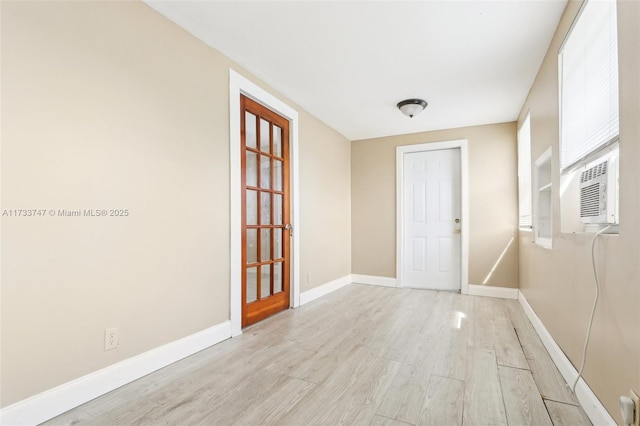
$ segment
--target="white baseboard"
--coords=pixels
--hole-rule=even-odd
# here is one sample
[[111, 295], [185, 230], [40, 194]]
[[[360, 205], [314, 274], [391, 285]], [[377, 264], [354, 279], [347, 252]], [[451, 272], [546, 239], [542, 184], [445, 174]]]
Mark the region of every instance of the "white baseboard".
[[376, 276], [355, 274], [351, 274], [351, 282], [356, 283], [389, 287], [397, 287], [397, 279], [388, 277]]
[[516, 288], [499, 287], [491, 286], [468, 284], [468, 295], [481, 296], [500, 298], [518, 300], [519, 290]]
[[[569, 386], [573, 385], [578, 373], [570, 361], [548, 331], [540, 319], [527, 301], [522, 292], [519, 292], [519, 301], [523, 309], [543, 343], [554, 363]], [[585, 381], [581, 378], [578, 382], [576, 388], [576, 395], [586, 414], [594, 425], [616, 425], [615, 421]]]
[[300, 293], [300, 305], [303, 305], [319, 298], [323, 296], [339, 289], [352, 282], [350, 274], [319, 286], [304, 292]]
[[0, 412], [0, 425], [35, 425], [41, 423], [113, 390], [213, 345], [231, 337], [231, 330], [230, 321], [226, 321], [215, 326], [117, 363], [3, 408]]

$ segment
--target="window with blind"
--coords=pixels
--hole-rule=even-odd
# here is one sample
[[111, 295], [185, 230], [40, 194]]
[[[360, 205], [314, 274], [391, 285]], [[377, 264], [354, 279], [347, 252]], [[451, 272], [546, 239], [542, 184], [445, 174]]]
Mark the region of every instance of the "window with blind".
[[560, 114], [560, 166], [563, 173], [588, 159], [590, 155], [618, 139], [619, 125], [617, 24], [616, 2], [611, 0], [604, 1], [586, 0], [559, 52]]
[[531, 159], [531, 144], [530, 121], [530, 116], [528, 113], [517, 133], [518, 165], [518, 178], [519, 200], [519, 227], [525, 229], [530, 229], [532, 226], [532, 204]]

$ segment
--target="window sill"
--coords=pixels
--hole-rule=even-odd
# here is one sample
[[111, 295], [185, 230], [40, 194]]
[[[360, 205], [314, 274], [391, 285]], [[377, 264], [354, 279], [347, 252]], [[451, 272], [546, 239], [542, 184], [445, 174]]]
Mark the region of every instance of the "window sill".
[[545, 249], [549, 249], [548, 250], [552, 249], [552, 240], [548, 238], [539, 238], [534, 241], [534, 244], [539, 246]]
[[[583, 239], [592, 239], [596, 232], [560, 232], [560, 238], [565, 239], [571, 239], [576, 238]], [[609, 232], [600, 234], [600, 237], [617, 237], [620, 235], [619, 232], [613, 233], [607, 233]]]

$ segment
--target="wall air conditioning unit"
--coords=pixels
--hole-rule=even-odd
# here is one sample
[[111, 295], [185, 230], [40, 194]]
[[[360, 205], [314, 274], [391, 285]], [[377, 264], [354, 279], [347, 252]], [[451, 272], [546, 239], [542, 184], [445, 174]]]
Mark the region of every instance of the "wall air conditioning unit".
[[618, 224], [618, 198], [619, 194], [618, 187], [618, 156], [616, 152], [588, 165], [586, 169], [581, 172], [580, 181], [580, 218], [581, 222], [587, 224], [586, 231], [599, 227], [596, 225], [603, 225]]

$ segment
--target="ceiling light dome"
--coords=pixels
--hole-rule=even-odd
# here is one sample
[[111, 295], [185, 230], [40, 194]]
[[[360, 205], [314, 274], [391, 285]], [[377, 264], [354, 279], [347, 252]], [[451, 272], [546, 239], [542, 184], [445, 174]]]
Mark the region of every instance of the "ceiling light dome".
[[401, 112], [406, 115], [412, 118], [413, 116], [418, 114], [424, 110], [428, 104], [427, 102], [421, 99], [408, 99], [400, 102], [397, 105]]

